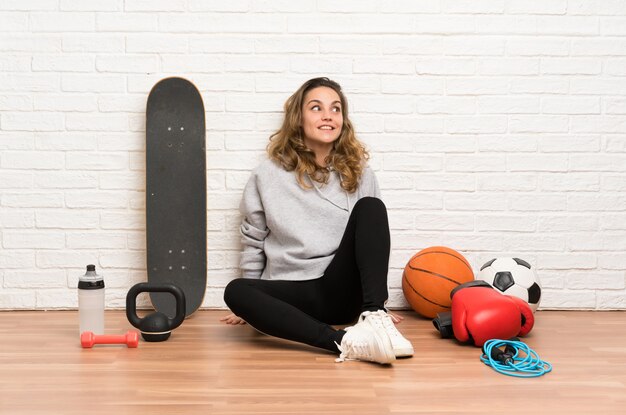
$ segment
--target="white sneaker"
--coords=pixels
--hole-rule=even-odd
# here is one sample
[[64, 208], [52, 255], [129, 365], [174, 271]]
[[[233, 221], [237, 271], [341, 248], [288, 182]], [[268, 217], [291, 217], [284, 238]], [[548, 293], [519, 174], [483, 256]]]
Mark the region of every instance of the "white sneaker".
[[391, 343], [396, 357], [410, 357], [415, 353], [411, 342], [407, 339], [398, 331], [389, 314], [383, 310], [379, 310], [375, 312], [367, 311], [362, 313], [359, 318], [357, 325], [361, 323], [367, 323], [379, 333], [386, 333]]
[[389, 364], [395, 360], [395, 355], [391, 344], [389, 340], [386, 336], [382, 336], [367, 325], [355, 325], [345, 329], [346, 333], [343, 337], [340, 345], [336, 343], [341, 353], [336, 362], [342, 362], [346, 360], [358, 360]]

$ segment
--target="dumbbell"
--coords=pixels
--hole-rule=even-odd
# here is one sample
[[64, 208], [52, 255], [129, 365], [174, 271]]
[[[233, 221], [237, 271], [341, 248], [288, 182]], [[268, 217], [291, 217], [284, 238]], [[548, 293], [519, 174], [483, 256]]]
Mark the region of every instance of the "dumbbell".
[[82, 332], [80, 338], [82, 348], [92, 348], [96, 344], [126, 344], [130, 348], [137, 348], [139, 341], [139, 334], [135, 331], [129, 330], [125, 335], [96, 335], [90, 331]]

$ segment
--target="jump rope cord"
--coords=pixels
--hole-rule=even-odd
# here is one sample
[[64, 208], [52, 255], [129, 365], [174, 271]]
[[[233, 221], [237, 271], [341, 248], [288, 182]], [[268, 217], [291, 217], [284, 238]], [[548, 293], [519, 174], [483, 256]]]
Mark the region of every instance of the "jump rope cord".
[[[548, 362], [541, 360], [536, 352], [520, 341], [493, 339], [484, 343], [483, 350], [483, 354], [480, 358], [482, 362], [491, 367], [498, 372], [509, 376], [527, 378], [542, 376], [552, 370], [552, 365]], [[503, 346], [507, 347], [503, 353], [499, 348]]]

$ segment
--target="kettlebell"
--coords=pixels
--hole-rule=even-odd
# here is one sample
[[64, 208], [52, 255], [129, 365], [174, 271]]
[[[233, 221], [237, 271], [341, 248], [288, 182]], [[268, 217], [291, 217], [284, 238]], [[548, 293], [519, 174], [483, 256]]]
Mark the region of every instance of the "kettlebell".
[[[129, 321], [133, 326], [139, 329], [144, 340], [150, 342], [158, 342], [167, 340], [171, 336], [171, 331], [180, 326], [184, 320], [186, 313], [186, 302], [184, 292], [176, 285], [169, 283], [163, 283], [159, 284], [151, 283], [139, 283], [130, 288], [126, 298], [126, 314]], [[136, 297], [143, 292], [166, 292], [171, 294], [175, 297], [176, 303], [176, 313], [173, 318], [169, 318], [166, 314], [157, 311], [139, 319], [136, 310]]]

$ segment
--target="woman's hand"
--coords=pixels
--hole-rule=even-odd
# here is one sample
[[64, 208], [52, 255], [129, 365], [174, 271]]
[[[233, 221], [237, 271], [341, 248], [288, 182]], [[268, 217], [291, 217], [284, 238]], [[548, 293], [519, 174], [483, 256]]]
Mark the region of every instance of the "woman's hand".
[[401, 323], [404, 318], [403, 316], [390, 313], [391, 312], [386, 313], [389, 315], [394, 323], [394, 324], [398, 324]]
[[241, 318], [232, 313], [220, 319], [220, 321], [230, 325], [242, 325], [247, 323]]

